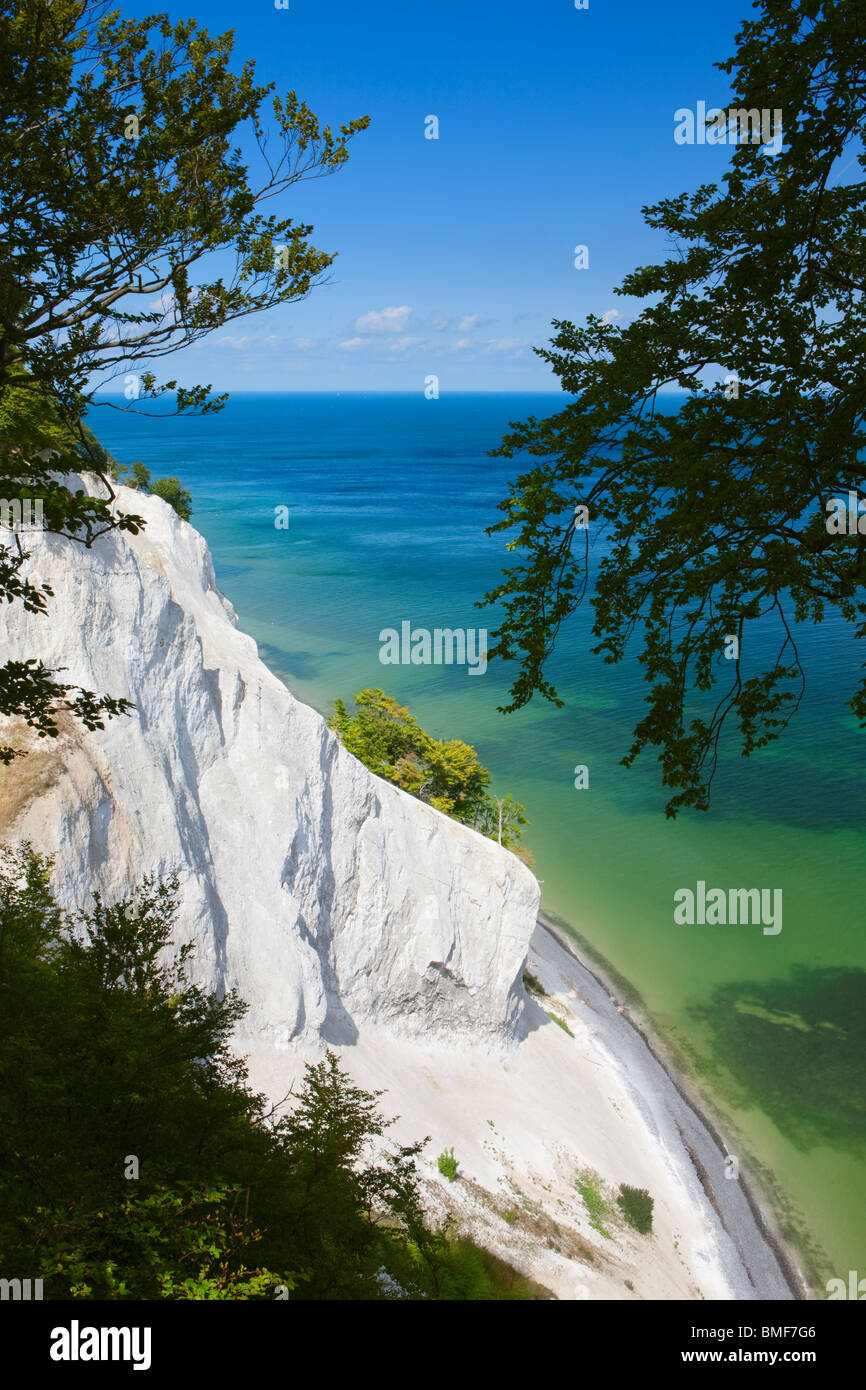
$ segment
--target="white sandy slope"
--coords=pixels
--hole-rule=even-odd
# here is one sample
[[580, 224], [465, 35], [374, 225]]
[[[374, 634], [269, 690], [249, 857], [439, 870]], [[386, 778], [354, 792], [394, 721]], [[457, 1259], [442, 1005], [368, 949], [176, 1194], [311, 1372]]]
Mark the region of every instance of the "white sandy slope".
[[[598, 1030], [576, 1017], [573, 988], [557, 966], [534, 961], [575, 1035], [569, 1038], [523, 990], [521, 979], [538, 907], [537, 881], [513, 855], [370, 774], [258, 659], [254, 642], [237, 629], [231, 607], [215, 588], [211, 558], [202, 537], [160, 500], [119, 489], [119, 506], [147, 517], [140, 536], [107, 535], [89, 551], [59, 537], [32, 537], [31, 572], [55, 590], [49, 618], [23, 614], [17, 604], [0, 612], [2, 659], [39, 656], [68, 681], [135, 700], [136, 713], [92, 734], [70, 724], [62, 739], [0, 773], [0, 824], [8, 841], [28, 840], [55, 858], [54, 887], [65, 906], [84, 906], [95, 888], [112, 897], [129, 892], [142, 874], [179, 875], [181, 890], [177, 940], [196, 942], [196, 979], [211, 988], [237, 988], [251, 1006], [236, 1045], [249, 1057], [252, 1082], [279, 1100], [311, 1060], [332, 1046], [359, 1084], [386, 1091], [381, 1107], [401, 1117], [393, 1133], [405, 1141], [430, 1134], [423, 1165], [432, 1209], [457, 1213], [462, 1225], [562, 1299], [725, 1298], [756, 1296], [675, 1132], [655, 1124]], [[613, 1214], [594, 1230], [574, 1182], [579, 1170], [592, 1170], [608, 1192], [623, 1182], [648, 1189], [655, 1199], [653, 1235], [640, 1237]], [[461, 1176], [450, 1184], [436, 1171], [436, 1155], [453, 1145]]]
[[[379, 1102], [387, 1115], [400, 1114], [391, 1133], [404, 1143], [429, 1134], [425, 1172], [429, 1207], [441, 1220], [452, 1216], [463, 1230], [561, 1300], [651, 1300], [791, 1298], [790, 1286], [738, 1186], [715, 1182], [714, 1199], [721, 1194], [724, 1224], [708, 1201], [679, 1128], [722, 1178], [724, 1151], [663, 1072], [603, 987], [540, 926], [533, 935], [528, 964], [549, 993], [538, 1002], [529, 999], [521, 1041], [495, 1054], [490, 1049], [456, 1047], [441, 1039], [421, 1043], [369, 1028], [351, 1048], [334, 1048], [359, 1084], [388, 1092]], [[254, 1051], [249, 1057], [252, 1079], [271, 1096], [282, 1098], [301, 1078], [300, 1061]], [[654, 1199], [652, 1236], [639, 1235], [624, 1222], [615, 1202], [620, 1183], [648, 1190]], [[594, 1224], [575, 1183], [588, 1178], [607, 1201], [607, 1213]], [[452, 1148], [460, 1167], [453, 1183], [435, 1171], [434, 1156]], [[626, 1063], [611, 1048], [621, 1041], [608, 1013], [633, 1034]], [[549, 1018], [552, 1013], [567, 1023], [571, 1037]]]

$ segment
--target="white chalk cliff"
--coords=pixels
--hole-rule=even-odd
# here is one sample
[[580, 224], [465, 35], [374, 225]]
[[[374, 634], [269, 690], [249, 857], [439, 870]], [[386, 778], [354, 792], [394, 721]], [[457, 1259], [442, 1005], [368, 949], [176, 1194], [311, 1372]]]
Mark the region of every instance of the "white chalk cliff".
[[[529, 963], [549, 992], [543, 1008], [527, 997], [520, 981], [539, 907], [537, 880], [515, 856], [374, 776], [344, 749], [319, 715], [299, 702], [258, 658], [255, 643], [238, 630], [231, 605], [217, 592], [210, 554], [202, 537], [161, 501], [120, 488], [118, 506], [147, 518], [141, 535], [107, 534], [89, 550], [60, 537], [31, 536], [29, 573], [54, 589], [47, 616], [25, 614], [18, 603], [0, 608], [0, 660], [39, 657], [71, 683], [134, 700], [136, 711], [91, 734], [69, 719], [58, 741], [41, 740], [7, 720], [0, 736], [31, 750], [0, 773], [0, 836], [53, 855], [55, 894], [68, 907], [85, 906], [95, 888], [114, 901], [148, 874], [180, 878], [178, 940], [195, 942], [194, 976], [203, 986], [237, 989], [249, 1007], [237, 1044], [249, 1058], [252, 1082], [275, 1099], [283, 1097], [308, 1060], [332, 1045], [359, 1084], [387, 1090], [382, 1109], [402, 1116], [394, 1136], [406, 1141], [430, 1134], [424, 1172], [432, 1211], [452, 1214], [479, 1239], [563, 1298], [670, 1298], [750, 1296], [751, 1283], [703, 1190], [669, 1109], [610, 1047], [610, 1023], [567, 957], [535, 942]], [[593, 1225], [574, 1179], [590, 1168], [611, 1196], [621, 1181], [649, 1189], [656, 1203], [652, 1239], [625, 1228], [611, 1199], [606, 1229]], [[436, 1153], [454, 1145], [462, 1181], [450, 1184], [436, 1172]], [[551, 1022], [549, 1008], [567, 1022], [568, 1032]]]
[[64, 905], [82, 905], [96, 886], [113, 897], [127, 892], [145, 874], [180, 876], [179, 938], [196, 942], [195, 974], [205, 985], [237, 989], [250, 1006], [243, 1028], [252, 1040], [276, 1048], [352, 1042], [364, 1023], [386, 1024], [404, 1034], [464, 1033], [481, 1040], [513, 1036], [523, 1008], [521, 976], [540, 894], [534, 877], [513, 855], [376, 777], [347, 752], [319, 715], [298, 701], [258, 658], [255, 642], [238, 630], [231, 604], [216, 590], [211, 556], [202, 537], [161, 500], [119, 488], [119, 507], [147, 518], [143, 533], [104, 535], [90, 550], [60, 537], [28, 536], [29, 572], [54, 591], [48, 617], [22, 614], [19, 604], [0, 613], [0, 649], [14, 660], [38, 654], [50, 668], [65, 667], [64, 681], [134, 700], [137, 710], [92, 734], [78, 727], [58, 746], [50, 796], [37, 798], [17, 817], [16, 838], [29, 838], [56, 857], [55, 886]]

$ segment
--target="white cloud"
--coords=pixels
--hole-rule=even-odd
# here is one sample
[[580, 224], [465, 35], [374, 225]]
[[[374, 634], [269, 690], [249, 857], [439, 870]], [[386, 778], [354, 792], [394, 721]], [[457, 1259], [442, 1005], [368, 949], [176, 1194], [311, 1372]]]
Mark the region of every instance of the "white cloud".
[[[153, 300], [149, 301], [148, 308], [159, 312], [164, 315], [177, 312], [178, 302], [173, 291], [165, 290]], [[201, 292], [200, 286], [192, 286], [189, 290], [189, 303], [195, 303]]]
[[[337, 345], [344, 351], [357, 351], [365, 347], [371, 350], [380, 351], [384, 344], [378, 343], [372, 337], [358, 335], [342, 341]], [[404, 352], [423, 341], [420, 337], [405, 335], [387, 342], [387, 350], [392, 353]]]
[[465, 334], [471, 331], [477, 324], [481, 316], [477, 314], [463, 316], [458, 326], [458, 331]]
[[397, 307], [390, 306], [379, 312], [371, 311], [356, 320], [354, 326], [356, 333], [360, 334], [369, 333], [399, 333], [405, 330], [412, 312], [411, 306], [404, 305]]
[[444, 315], [440, 313], [436, 313], [431, 320], [431, 326], [434, 331], [443, 331], [449, 326], [450, 320]]
[[256, 341], [256, 339], [248, 335], [237, 336], [231, 335], [222, 335], [213, 340], [216, 345], [224, 346], [239, 349], [244, 347], [251, 342]]
[[296, 347], [300, 350], [312, 350], [314, 347], [314, 342], [312, 338], [298, 337], [293, 340]]
[[149, 310], [156, 310], [164, 314], [168, 313], [175, 305], [176, 301], [173, 292], [165, 290], [158, 297], [148, 303]]
[[452, 346], [452, 350], [455, 351], [465, 350], [471, 346], [470, 338], [464, 337], [454, 342]]
[[484, 353], [494, 353], [512, 351], [521, 347], [521, 340], [517, 338], [488, 339], [484, 349]]
[[610, 324], [622, 316], [619, 310], [614, 309], [610, 309], [600, 316], [600, 322], [604, 324]]

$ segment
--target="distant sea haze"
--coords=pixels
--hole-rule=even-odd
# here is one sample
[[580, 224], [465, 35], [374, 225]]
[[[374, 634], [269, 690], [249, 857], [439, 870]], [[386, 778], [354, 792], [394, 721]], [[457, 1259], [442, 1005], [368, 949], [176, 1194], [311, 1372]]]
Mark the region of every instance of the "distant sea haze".
[[[858, 666], [849, 629], [835, 618], [796, 635], [809, 680], [802, 708], [784, 741], [746, 760], [723, 748], [709, 811], [666, 820], [658, 763], [650, 755], [629, 771], [621, 766], [648, 691], [635, 649], [616, 667], [593, 656], [590, 609], [565, 621], [549, 672], [565, 703], [562, 710], [537, 699], [514, 715], [502, 715], [516, 667], [487, 661], [483, 679], [470, 679], [467, 663], [380, 661], [382, 631], [417, 631], [445, 630], [488, 634], [483, 648], [493, 647], [499, 614], [475, 603], [496, 584], [509, 557], [502, 534], [486, 535], [524, 462], [488, 457], [513, 422], [552, 415], [566, 403], [561, 394], [448, 394], [429, 400], [418, 394], [236, 394], [217, 416], [153, 421], [98, 409], [88, 419], [103, 442], [122, 462], [141, 459], [155, 476], [176, 474], [193, 495], [193, 521], [212, 546], [218, 582], [267, 661], [298, 695], [322, 711], [364, 688], [380, 688], [409, 708], [431, 735], [470, 742], [493, 775], [493, 794], [512, 793], [531, 820], [524, 836], [543, 886], [545, 912], [569, 923], [639, 991], [655, 1023], [698, 1065], [748, 1175], [753, 1152], [825, 1259], [826, 1277], [861, 1266], [866, 1240], [866, 1144], [863, 1137], [866, 992], [860, 904], [866, 899], [866, 786], [863, 737], [846, 703], [856, 684]], [[710, 890], [731, 888], [777, 892], [746, 922], [711, 924]], [[684, 886], [697, 898], [699, 882], [707, 886], [705, 925], [674, 921], [674, 894]], [[595, 563], [605, 550], [589, 518], [590, 553]], [[276, 529], [276, 507], [288, 507], [292, 525]], [[662, 408], [676, 410], [679, 398], [667, 396]]]

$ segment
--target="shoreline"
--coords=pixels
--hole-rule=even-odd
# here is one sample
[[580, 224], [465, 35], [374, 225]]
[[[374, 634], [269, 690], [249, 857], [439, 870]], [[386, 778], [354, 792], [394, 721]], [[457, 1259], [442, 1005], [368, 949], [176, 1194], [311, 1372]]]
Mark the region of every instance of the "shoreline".
[[[781, 1232], [772, 1197], [754, 1178], [750, 1184], [741, 1171], [736, 1181], [714, 1182], [699, 1151], [710, 1143], [721, 1171], [729, 1151], [721, 1133], [721, 1120], [712, 1113], [711, 1103], [694, 1090], [687, 1069], [672, 1056], [665, 1041], [652, 1025], [639, 992], [613, 964], [595, 952], [591, 944], [564, 919], [537, 910], [535, 930], [545, 933], [570, 959], [577, 971], [586, 976], [605, 996], [620, 1026], [633, 1034], [663, 1078], [663, 1086], [654, 1084], [664, 1106], [664, 1087], [668, 1087], [691, 1118], [694, 1134], [689, 1139], [676, 1122], [671, 1105], [665, 1106], [677, 1132], [681, 1156], [687, 1159], [693, 1176], [730, 1248], [722, 1257], [735, 1301], [810, 1301], [816, 1297], [799, 1265], [798, 1257]], [[608, 1034], [602, 1043], [613, 1070], [617, 1071], [639, 1103], [642, 1090], [623, 1061], [621, 1045], [604, 1046], [610, 1039]], [[748, 1215], [732, 1213], [731, 1190], [739, 1191]], [[325, 720], [329, 713], [311, 699], [295, 693], [295, 698], [309, 704]], [[275, 677], [291, 689], [288, 675], [274, 671]], [[743, 1274], [749, 1282], [752, 1292], [743, 1292]], [[769, 1258], [762, 1260], [759, 1253], [763, 1249]], [[583, 983], [579, 977], [571, 982], [578, 986]]]
[[[813, 1296], [794, 1254], [778, 1229], [775, 1217], [741, 1173], [736, 1181], [713, 1180], [712, 1172], [723, 1173], [728, 1148], [720, 1134], [719, 1123], [706, 1109], [704, 1101], [693, 1094], [686, 1078], [674, 1063], [646, 1017], [634, 1017], [633, 1006], [622, 1002], [623, 984], [634, 1001], [636, 994], [626, 981], [616, 984], [587, 948], [585, 957], [579, 953], [584, 947], [541, 911], [537, 913], [536, 932], [541, 932], [571, 961], [571, 982], [584, 1005], [598, 1014], [598, 1000], [592, 1001], [579, 988], [590, 984], [603, 994], [613, 1016], [603, 1020], [607, 1031], [601, 1042], [611, 1044], [617, 1027], [625, 1036], [608, 1050], [638, 1099], [647, 1100], [640, 1082], [644, 1081], [678, 1135], [702, 1191], [755, 1290], [754, 1300], [786, 1298], [806, 1302]], [[684, 1133], [680, 1108], [687, 1113], [689, 1134]], [[772, 1292], [762, 1292], [758, 1285], [772, 1288]], [[667, 1086], [674, 1095], [664, 1095]], [[777, 1287], [780, 1279], [785, 1292]]]

